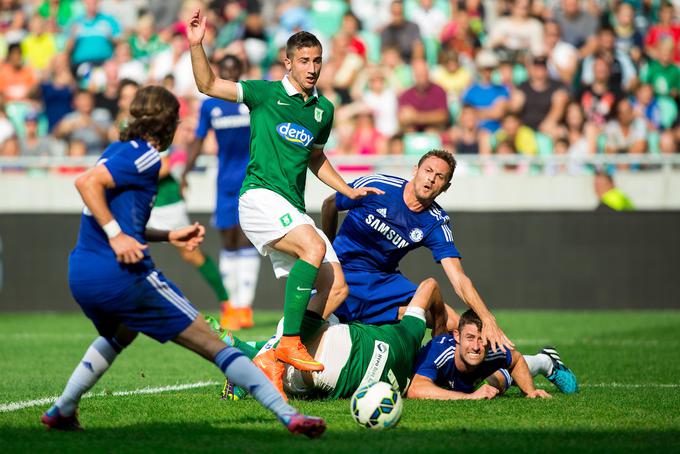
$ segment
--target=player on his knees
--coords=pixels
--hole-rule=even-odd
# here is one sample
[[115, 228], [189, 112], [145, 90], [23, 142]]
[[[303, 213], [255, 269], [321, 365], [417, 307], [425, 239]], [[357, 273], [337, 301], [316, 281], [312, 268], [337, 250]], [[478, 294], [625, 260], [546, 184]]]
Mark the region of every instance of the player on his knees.
[[[434, 337], [418, 354], [413, 380], [407, 394], [408, 398], [445, 400], [482, 399], [490, 399], [505, 391], [514, 382], [529, 398], [544, 398], [551, 397], [547, 392], [535, 388], [532, 373], [552, 374], [542, 356], [524, 357], [516, 350], [500, 351], [490, 351], [481, 336], [482, 322], [472, 310], [468, 310], [460, 316], [458, 328], [453, 335], [449, 334]], [[532, 371], [527, 363], [532, 363]]]

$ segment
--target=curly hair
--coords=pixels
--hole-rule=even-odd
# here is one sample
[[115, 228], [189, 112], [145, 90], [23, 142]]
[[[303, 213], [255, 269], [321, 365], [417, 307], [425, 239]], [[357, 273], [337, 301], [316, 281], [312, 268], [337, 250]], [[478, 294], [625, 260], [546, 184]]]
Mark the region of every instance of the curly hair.
[[450, 182], [453, 176], [457, 163], [452, 153], [445, 150], [433, 149], [424, 154], [419, 160], [417, 167], [420, 167], [427, 158], [434, 157], [439, 158], [447, 163], [450, 169], [450, 172], [448, 176], [447, 183]]
[[130, 112], [132, 119], [129, 123], [121, 132], [120, 137], [121, 141], [128, 141], [138, 137], [153, 142], [160, 152], [167, 149], [172, 142], [179, 119], [179, 103], [176, 97], [168, 90], [160, 86], [147, 86], [138, 90], [130, 106]]

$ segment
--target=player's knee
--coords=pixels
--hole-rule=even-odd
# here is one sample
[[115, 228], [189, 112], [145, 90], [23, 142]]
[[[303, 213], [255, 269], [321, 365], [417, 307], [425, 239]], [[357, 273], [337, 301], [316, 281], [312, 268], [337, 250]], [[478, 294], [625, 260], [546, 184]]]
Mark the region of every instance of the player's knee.
[[314, 239], [310, 239], [300, 252], [299, 256], [304, 260], [317, 266], [319, 266], [323, 260], [325, 256], [326, 252], [326, 246], [324, 241], [320, 238], [316, 238]]
[[427, 291], [431, 293], [438, 291], [439, 287], [439, 285], [435, 278], [429, 277], [431, 278], [427, 278], [421, 282], [420, 287], [423, 290]]

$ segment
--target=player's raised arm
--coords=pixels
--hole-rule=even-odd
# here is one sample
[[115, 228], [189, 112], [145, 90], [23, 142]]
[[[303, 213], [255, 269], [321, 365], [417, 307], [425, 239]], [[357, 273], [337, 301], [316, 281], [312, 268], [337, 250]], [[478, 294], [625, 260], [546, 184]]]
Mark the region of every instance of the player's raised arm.
[[469, 277], [465, 273], [459, 258], [445, 258], [441, 260], [442, 266], [456, 293], [479, 317], [482, 321], [482, 339], [493, 350], [501, 349], [503, 351], [514, 348], [514, 345], [500, 328], [497, 323], [495, 318], [481, 298]]
[[187, 28], [187, 35], [190, 45], [190, 50], [193, 72], [197, 87], [200, 92], [212, 97], [219, 98], [232, 102], [238, 101], [237, 83], [217, 77], [212, 70], [202, 45], [202, 41], [205, 33], [207, 17], [200, 17], [200, 9], [196, 9], [193, 13], [189, 21]]

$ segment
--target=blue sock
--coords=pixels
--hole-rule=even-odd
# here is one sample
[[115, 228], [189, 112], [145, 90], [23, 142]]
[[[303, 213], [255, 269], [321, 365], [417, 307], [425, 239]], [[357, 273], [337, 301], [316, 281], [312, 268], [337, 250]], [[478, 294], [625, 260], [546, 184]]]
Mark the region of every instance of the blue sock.
[[224, 347], [215, 357], [215, 363], [230, 381], [236, 385], [246, 390], [263, 406], [273, 412], [282, 423], [287, 424], [291, 416], [298, 413], [296, 409], [286, 403], [272, 383], [266, 377], [247, 357], [237, 349], [233, 347]]

